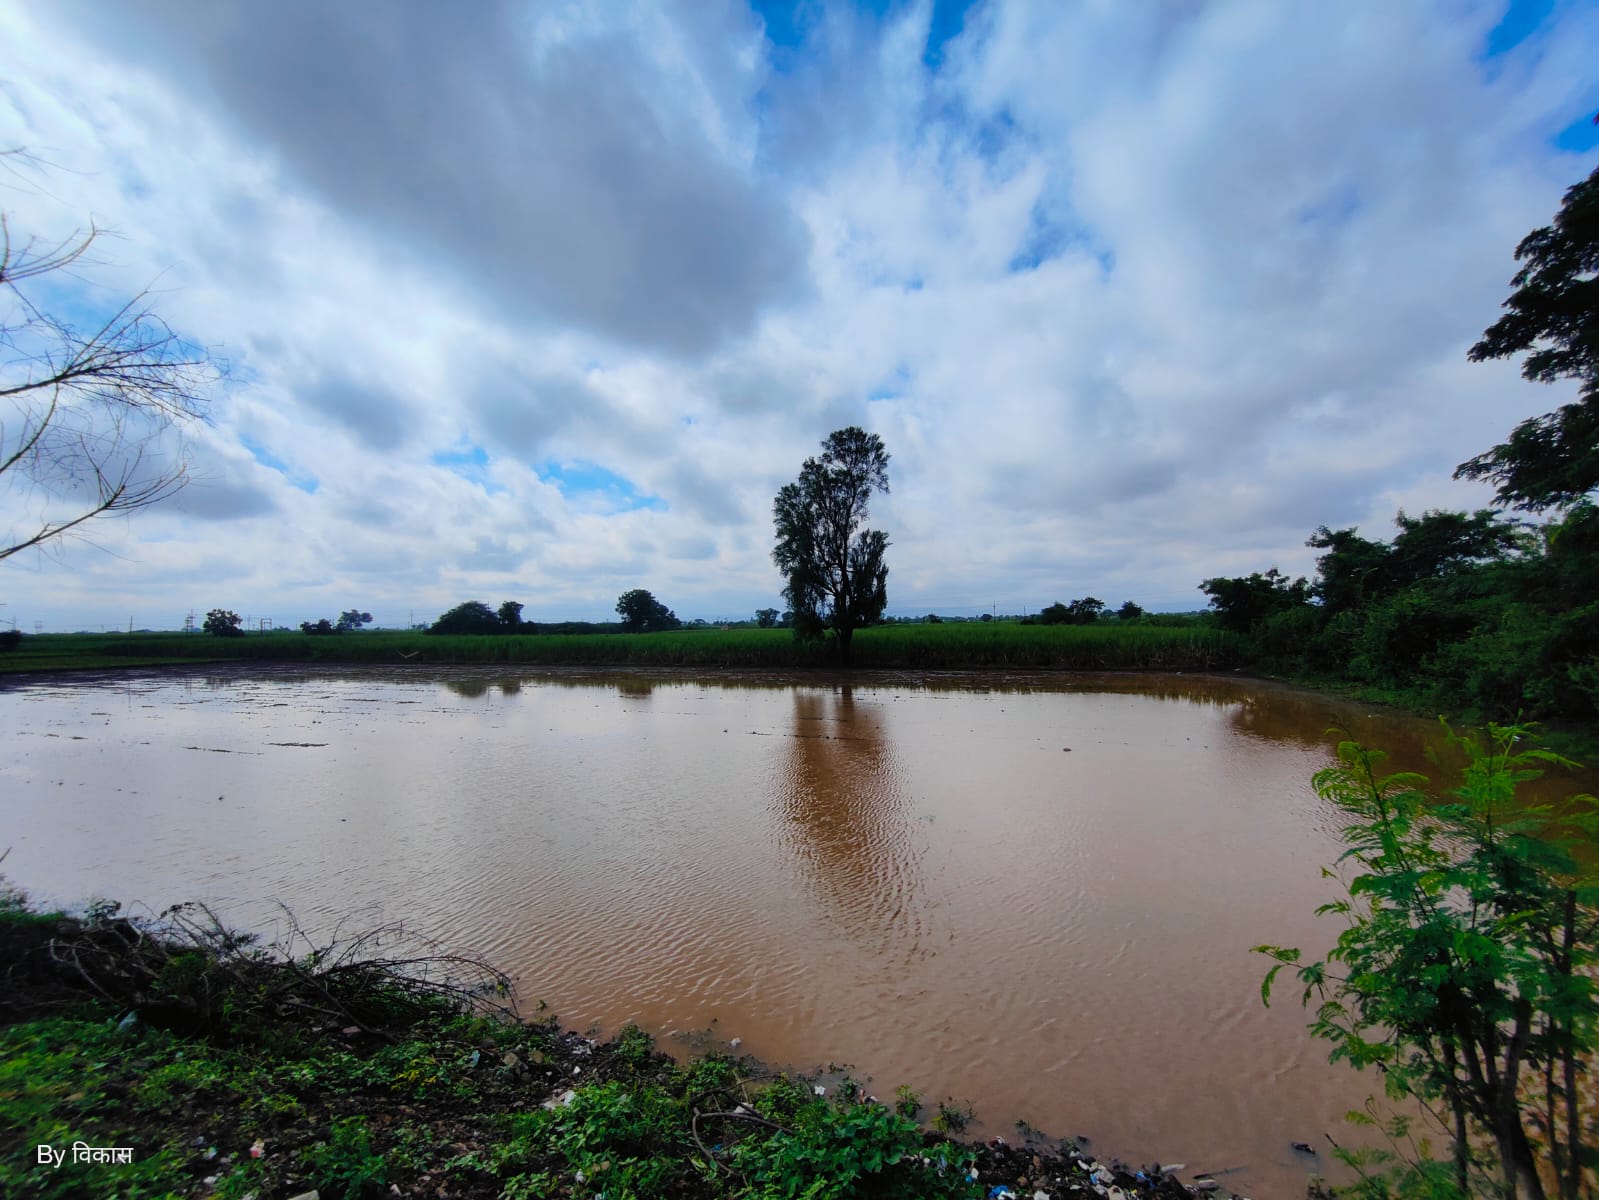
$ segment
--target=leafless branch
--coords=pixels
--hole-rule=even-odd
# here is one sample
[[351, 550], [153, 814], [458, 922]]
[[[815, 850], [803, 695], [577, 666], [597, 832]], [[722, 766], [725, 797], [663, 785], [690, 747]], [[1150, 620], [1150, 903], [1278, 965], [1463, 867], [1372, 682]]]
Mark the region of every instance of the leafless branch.
[[84, 333], [63, 317], [44, 311], [20, 284], [72, 267], [103, 233], [94, 225], [54, 243], [15, 245], [9, 223], [0, 215], [0, 492], [33, 496], [34, 517], [20, 529], [0, 530], [0, 559], [76, 535], [94, 518], [145, 508], [165, 500], [187, 484], [190, 470], [180, 443], [165, 461], [155, 452], [188, 423], [204, 419], [205, 393], [219, 372], [210, 358], [183, 340], [149, 308], [149, 292], [141, 292]]

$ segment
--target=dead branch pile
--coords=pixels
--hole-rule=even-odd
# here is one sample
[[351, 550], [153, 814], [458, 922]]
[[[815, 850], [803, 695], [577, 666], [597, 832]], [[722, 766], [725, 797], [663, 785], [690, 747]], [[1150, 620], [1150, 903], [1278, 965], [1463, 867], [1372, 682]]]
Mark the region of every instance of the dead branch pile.
[[287, 933], [265, 946], [256, 935], [230, 930], [206, 904], [192, 902], [177, 905], [152, 918], [121, 917], [119, 904], [98, 904], [84, 916], [9, 922], [4, 930], [6, 970], [0, 976], [0, 1020], [16, 1021], [95, 998], [154, 1026], [223, 1035], [283, 1023], [359, 1032], [387, 1038], [422, 1021], [467, 1011], [516, 1017], [509, 976], [476, 957], [451, 951], [400, 924], [389, 924], [350, 935], [341, 926], [325, 938], [314, 939], [285, 906]]

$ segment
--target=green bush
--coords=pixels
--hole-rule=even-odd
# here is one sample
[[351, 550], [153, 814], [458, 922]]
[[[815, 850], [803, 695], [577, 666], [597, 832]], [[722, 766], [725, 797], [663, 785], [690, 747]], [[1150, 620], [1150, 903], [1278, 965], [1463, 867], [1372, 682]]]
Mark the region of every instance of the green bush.
[[[1276, 960], [1261, 987], [1265, 1001], [1282, 966], [1292, 965], [1304, 987], [1302, 1002], [1316, 1011], [1311, 1031], [1332, 1044], [1330, 1059], [1380, 1071], [1388, 1098], [1420, 1101], [1452, 1136], [1448, 1163], [1429, 1162], [1423, 1143], [1419, 1162], [1385, 1151], [1339, 1152], [1362, 1175], [1361, 1196], [1544, 1196], [1538, 1164], [1549, 1163], [1562, 1200], [1593, 1194], [1598, 1153], [1578, 1076], [1599, 1047], [1599, 872], [1593, 864], [1592, 841], [1599, 832], [1599, 799], [1573, 796], [1558, 810], [1516, 801], [1516, 786], [1570, 761], [1530, 747], [1528, 727], [1489, 725], [1486, 740], [1449, 737], [1467, 755], [1462, 785], [1443, 798], [1429, 793], [1426, 778], [1415, 774], [1378, 775], [1383, 755], [1347, 741], [1338, 746], [1340, 765], [1316, 774], [1316, 791], [1353, 821], [1343, 832], [1346, 897], [1317, 910], [1343, 917], [1346, 927], [1325, 959], [1303, 965], [1297, 948], [1255, 947]], [[1410, 1120], [1400, 1117], [1382, 1124], [1396, 1141], [1410, 1138]]]

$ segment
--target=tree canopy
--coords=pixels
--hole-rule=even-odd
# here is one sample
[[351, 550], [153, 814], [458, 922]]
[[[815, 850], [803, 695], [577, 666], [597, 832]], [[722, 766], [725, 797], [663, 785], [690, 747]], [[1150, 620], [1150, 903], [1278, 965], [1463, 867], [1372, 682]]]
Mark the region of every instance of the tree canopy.
[[1258, 572], [1245, 577], [1207, 579], [1199, 586], [1210, 598], [1210, 604], [1218, 613], [1218, 622], [1223, 628], [1243, 632], [1266, 616], [1307, 603], [1311, 593], [1310, 584], [1303, 578], [1291, 580], [1274, 567], [1263, 574]]
[[437, 634], [478, 634], [499, 632], [500, 624], [498, 615], [481, 601], [470, 601], [458, 605], [439, 617], [426, 632]]
[[887, 603], [885, 551], [890, 544], [884, 532], [862, 528], [869, 514], [869, 498], [874, 491], [889, 492], [887, 469], [889, 458], [879, 437], [854, 426], [833, 432], [824, 440], [821, 457], [806, 459], [796, 482], [785, 485], [773, 501], [776, 542], [772, 559], [787, 581], [783, 593], [793, 612], [795, 637], [819, 637], [830, 627], [836, 636], [841, 657], [848, 664], [853, 631], [880, 620]]
[[229, 610], [213, 609], [208, 612], [202, 626], [203, 632], [221, 637], [234, 637], [243, 636], [242, 619], [238, 614]]
[[1599, 488], [1599, 276], [1599, 172], [1597, 168], [1586, 180], [1569, 188], [1552, 224], [1533, 231], [1516, 247], [1515, 258], [1526, 265], [1511, 280], [1516, 290], [1502, 306], [1508, 310], [1469, 351], [1472, 362], [1526, 354], [1521, 373], [1528, 380], [1546, 382], [1571, 378], [1580, 381], [1579, 400], [1520, 423], [1505, 441], [1457, 467], [1456, 478], [1486, 479], [1497, 485], [1497, 503], [1536, 512], [1574, 504]]
[[674, 613], [652, 595], [649, 591], [642, 589], [633, 589], [620, 596], [616, 605], [616, 610], [623, 620], [624, 630], [628, 632], [657, 632], [680, 628], [681, 623]]
[[1105, 610], [1105, 604], [1096, 598], [1091, 596], [1079, 599], [1075, 599], [1068, 604], [1057, 602], [1044, 608], [1038, 616], [1038, 624], [1056, 624], [1083, 625], [1095, 623]]

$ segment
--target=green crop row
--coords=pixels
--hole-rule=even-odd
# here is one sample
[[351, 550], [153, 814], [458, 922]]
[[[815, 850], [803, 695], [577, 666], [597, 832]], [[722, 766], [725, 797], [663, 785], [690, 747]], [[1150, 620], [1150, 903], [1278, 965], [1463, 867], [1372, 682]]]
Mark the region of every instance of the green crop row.
[[[518, 635], [429, 635], [408, 631], [370, 631], [320, 637], [285, 631], [251, 633], [235, 639], [182, 633], [37, 635], [0, 654], [0, 672], [149, 665], [175, 661], [263, 660], [304, 662], [571, 665], [784, 669], [836, 666], [832, 643], [800, 643], [785, 629], [701, 629], [647, 634]], [[1240, 638], [1210, 627], [1165, 627], [1152, 625], [1044, 626], [997, 622], [930, 625], [887, 625], [859, 631], [854, 641], [854, 666], [884, 669], [1042, 668], [1080, 670], [1216, 670], [1234, 666], [1240, 659]]]

